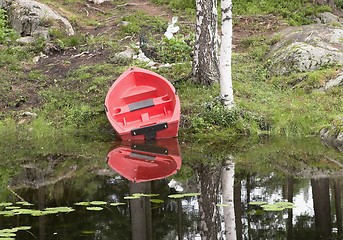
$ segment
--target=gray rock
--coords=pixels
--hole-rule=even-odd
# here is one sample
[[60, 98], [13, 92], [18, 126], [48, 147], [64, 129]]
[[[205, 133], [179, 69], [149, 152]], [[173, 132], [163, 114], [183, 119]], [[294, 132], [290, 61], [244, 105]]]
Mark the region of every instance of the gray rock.
[[27, 36], [19, 38], [15, 41], [23, 45], [26, 45], [31, 44], [35, 42], [35, 38], [31, 36]]
[[297, 27], [291, 27], [280, 32], [281, 40], [273, 46], [267, 56], [270, 63], [269, 67], [272, 72], [277, 75], [285, 75], [294, 72], [301, 72], [312, 71], [331, 64], [343, 64], [343, 29], [321, 24], [317, 24], [313, 25], [309, 25]]
[[88, 0], [88, 1], [93, 3], [96, 4], [100, 4], [106, 1], [110, 1], [108, 0]]
[[324, 91], [333, 88], [331, 87], [335, 87], [338, 86], [343, 85], [343, 73], [339, 73], [341, 74], [338, 74], [335, 78], [331, 79], [327, 82], [326, 82], [325, 86], [319, 89], [320, 91]]
[[325, 12], [318, 14], [318, 16], [317, 23], [321, 23], [325, 24], [330, 23], [338, 23], [339, 21], [339, 17], [329, 12]]
[[43, 25], [47, 23], [51, 23], [52, 27], [59, 28], [66, 32], [69, 35], [74, 35], [75, 33], [73, 28], [69, 21], [65, 18], [60, 15], [52, 9], [46, 5], [33, 0], [1, 0], [0, 4], [8, 11], [10, 26], [15, 30], [22, 36], [33, 36], [33, 35], [41, 37], [48, 39], [48, 29], [44, 29]]
[[118, 53], [114, 56], [119, 57], [125, 58], [132, 59], [135, 53], [135, 51], [131, 48], [127, 46], [126, 45], [126, 50], [123, 51]]

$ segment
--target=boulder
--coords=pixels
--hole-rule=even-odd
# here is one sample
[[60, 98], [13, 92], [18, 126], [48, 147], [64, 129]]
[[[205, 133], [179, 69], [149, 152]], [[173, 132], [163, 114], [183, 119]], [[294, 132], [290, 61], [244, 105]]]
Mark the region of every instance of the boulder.
[[343, 28], [322, 24], [315, 24], [313, 25], [308, 25], [297, 27], [291, 27], [284, 30], [279, 33], [281, 40], [273, 46], [267, 56], [270, 70], [276, 75], [286, 75], [295, 72], [303, 72], [316, 70], [322, 67], [333, 64], [343, 64]]
[[0, 5], [7, 10], [9, 22], [12, 28], [17, 31], [20, 35], [24, 37], [26, 36], [41, 37], [48, 40], [50, 35], [48, 34], [49, 28], [58, 28], [65, 32], [68, 35], [74, 35], [75, 33], [73, 28], [69, 21], [65, 18], [60, 15], [48, 6], [33, 0], [0, 0]]
[[317, 23], [321, 23], [325, 24], [332, 23], [339, 23], [339, 17], [329, 12], [322, 12], [324, 13], [319, 13], [316, 20]]
[[343, 152], [343, 128], [342, 130], [343, 123], [343, 119], [339, 120], [338, 120], [336, 124], [332, 127], [328, 128], [323, 128], [320, 132], [319, 134], [321, 138], [322, 143], [323, 143], [328, 146], [333, 147], [334, 147], [340, 151]]

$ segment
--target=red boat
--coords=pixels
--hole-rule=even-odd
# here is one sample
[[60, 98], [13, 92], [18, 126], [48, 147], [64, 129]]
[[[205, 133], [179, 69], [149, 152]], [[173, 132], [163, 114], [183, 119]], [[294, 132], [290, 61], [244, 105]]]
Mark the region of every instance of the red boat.
[[180, 117], [180, 103], [179, 98], [176, 94], [175, 89], [169, 81], [156, 73], [144, 69], [131, 67], [123, 73], [114, 83], [108, 92], [105, 101], [105, 105], [107, 117], [118, 135], [122, 140], [147, 139], [156, 139], [177, 137]]
[[174, 174], [181, 168], [182, 161], [181, 159], [179, 146], [176, 138], [172, 138], [168, 139], [160, 139], [155, 142], [122, 141], [120, 145], [109, 152], [107, 157], [108, 165], [114, 170], [127, 179], [134, 182], [140, 182], [156, 180], [165, 178]]

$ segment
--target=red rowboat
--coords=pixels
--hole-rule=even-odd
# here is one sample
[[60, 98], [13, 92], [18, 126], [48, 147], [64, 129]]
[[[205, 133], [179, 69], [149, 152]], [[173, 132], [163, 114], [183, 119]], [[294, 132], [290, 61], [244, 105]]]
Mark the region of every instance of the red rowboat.
[[108, 165], [114, 170], [127, 179], [134, 182], [140, 182], [156, 180], [165, 178], [174, 174], [181, 168], [182, 161], [181, 159], [179, 146], [176, 138], [172, 138], [168, 139], [160, 139], [155, 142], [122, 141], [120, 145], [109, 152], [107, 157]]
[[147, 139], [156, 139], [177, 137], [180, 117], [180, 102], [173, 86], [167, 79], [153, 72], [144, 69], [131, 67], [123, 73], [114, 83], [108, 91], [105, 101], [105, 105], [107, 117], [118, 135], [122, 140]]

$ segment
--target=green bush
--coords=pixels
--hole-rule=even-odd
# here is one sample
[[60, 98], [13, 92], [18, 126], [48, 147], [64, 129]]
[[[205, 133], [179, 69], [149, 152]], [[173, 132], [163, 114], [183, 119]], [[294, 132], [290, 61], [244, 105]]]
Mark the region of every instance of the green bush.
[[0, 8], [0, 44], [1, 44], [5, 43], [9, 41], [15, 36], [15, 32], [11, 29], [8, 26], [7, 18], [5, 10], [4, 10]]
[[185, 9], [189, 8], [191, 9], [195, 9], [195, 0], [152, 0], [153, 3], [160, 4], [167, 4], [174, 9]]
[[[191, 55], [193, 51], [193, 47], [191, 43], [192, 41], [193, 43], [193, 39], [192, 37], [186, 38], [181, 35], [177, 35], [170, 39], [164, 38], [163, 38], [161, 43], [157, 44], [157, 60], [161, 62], [167, 63], [171, 63], [182, 62], [192, 61], [192, 57]], [[190, 41], [190, 44], [186, 43]]]

